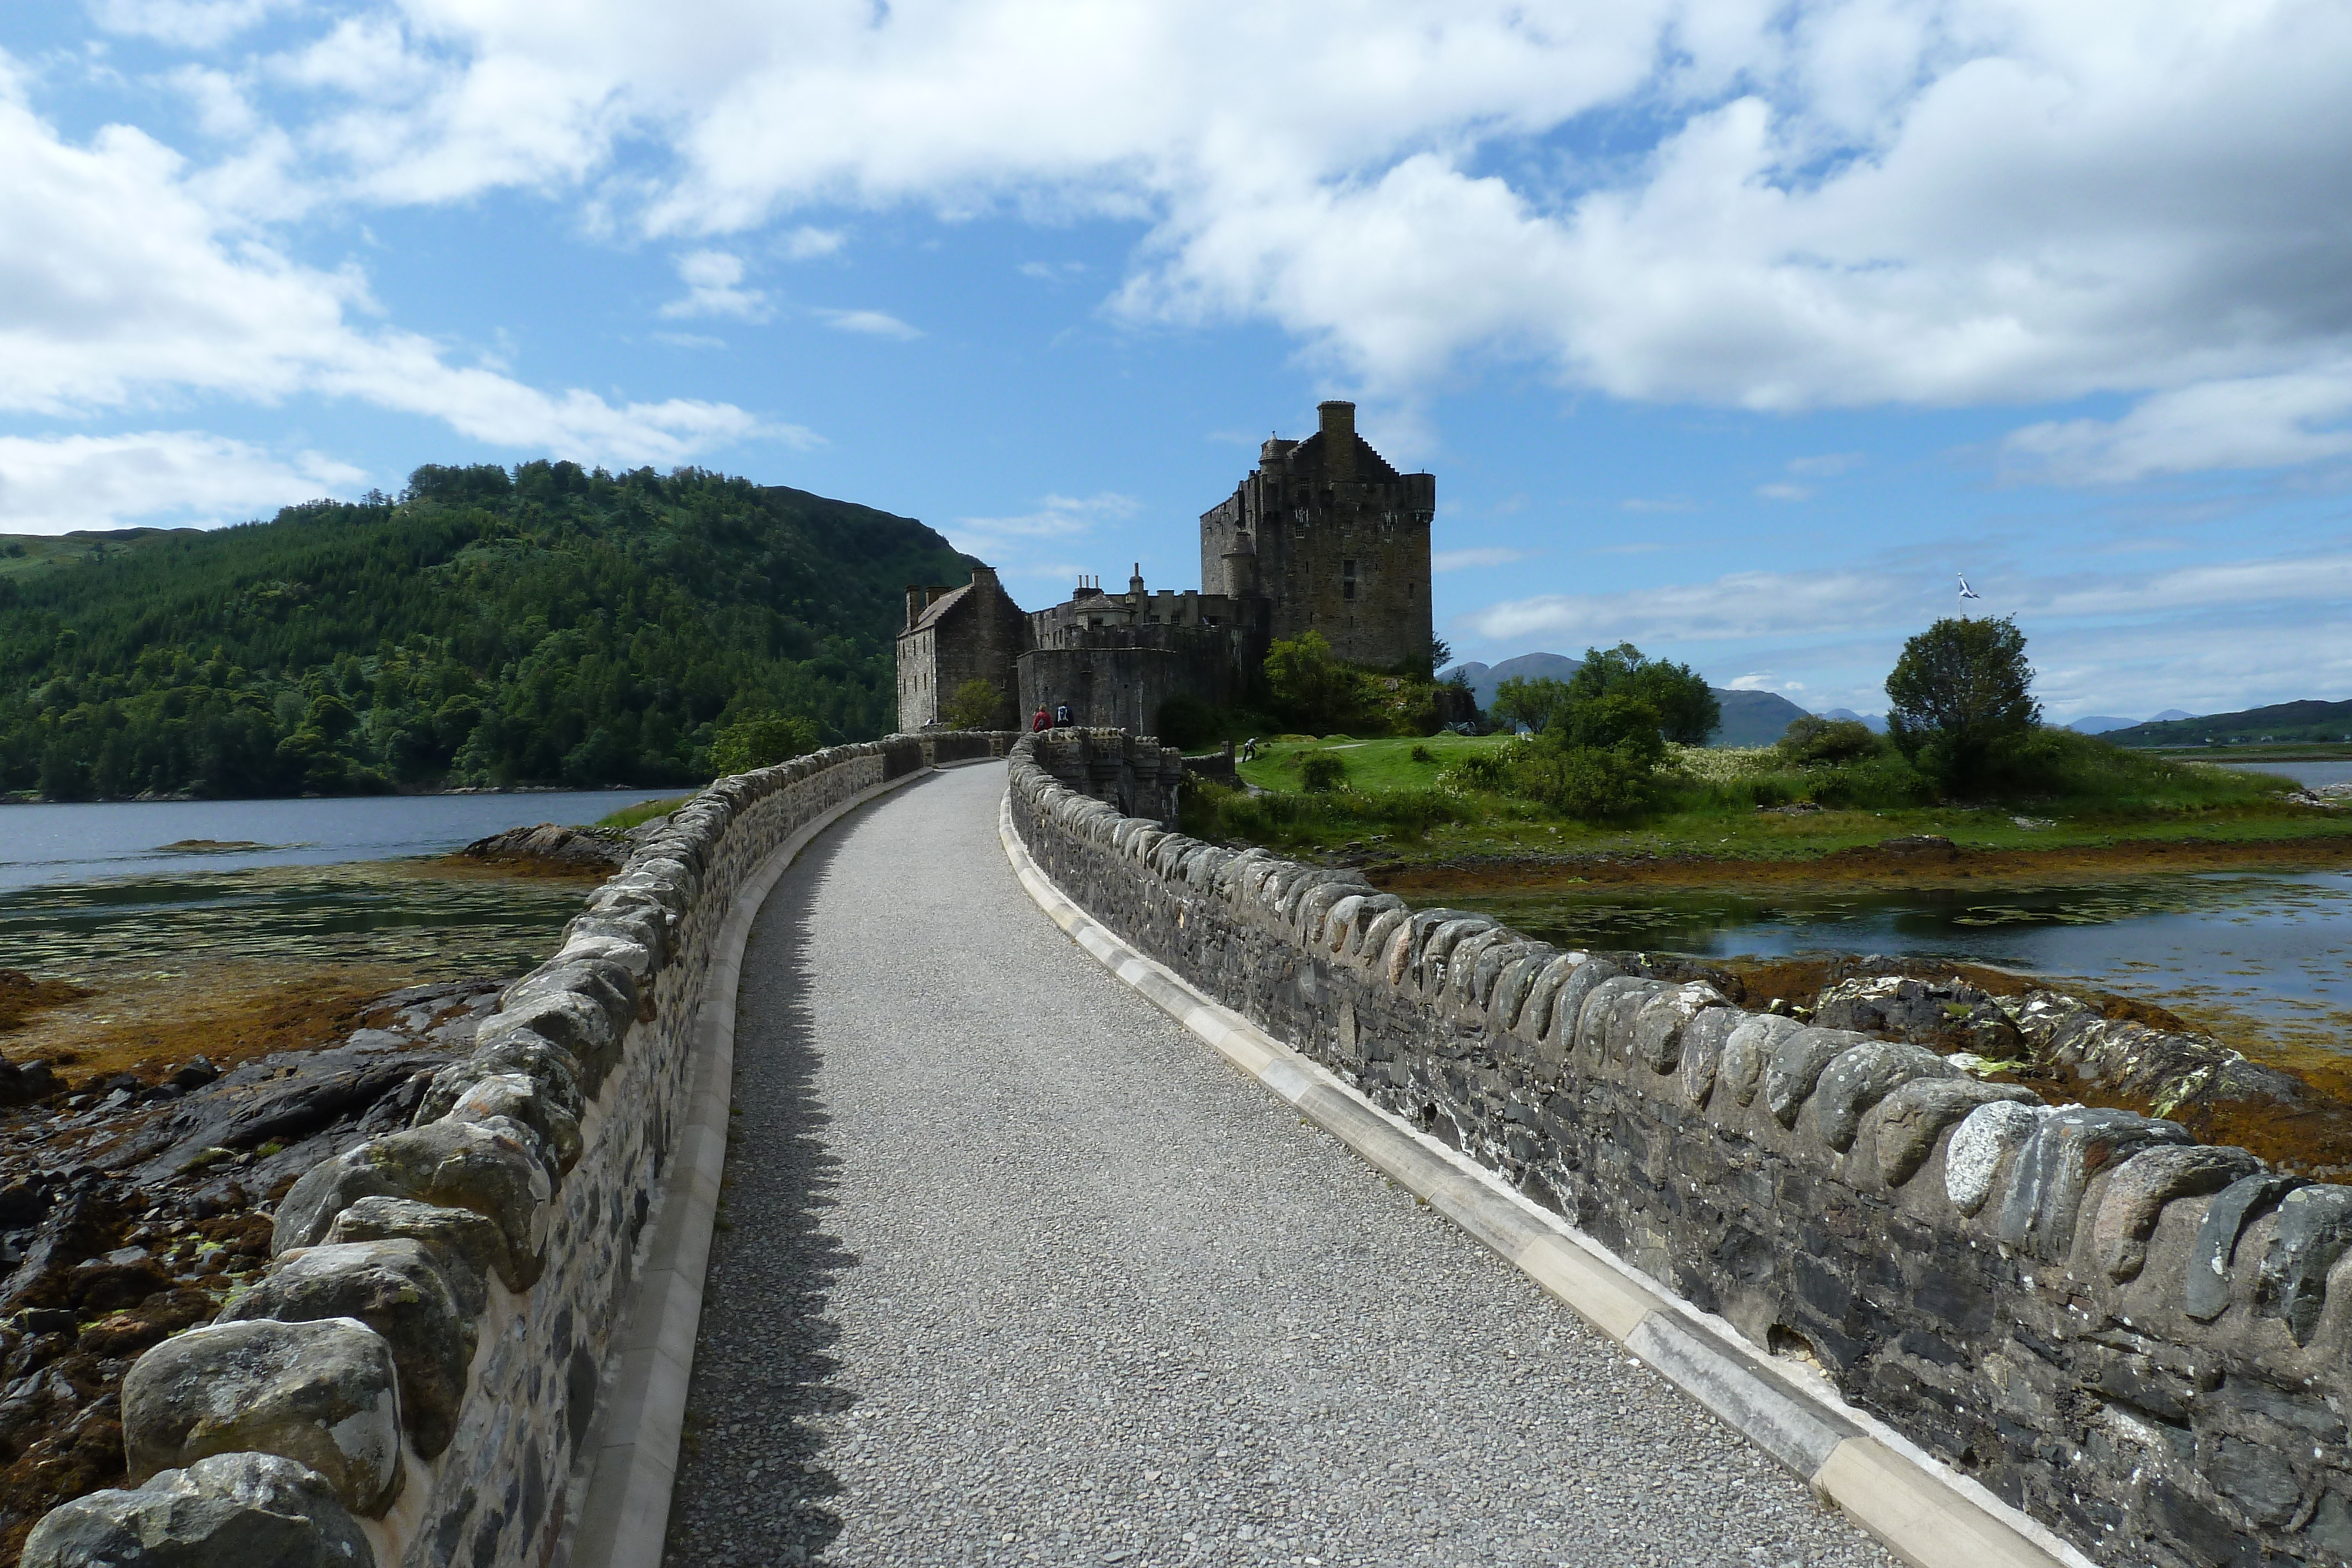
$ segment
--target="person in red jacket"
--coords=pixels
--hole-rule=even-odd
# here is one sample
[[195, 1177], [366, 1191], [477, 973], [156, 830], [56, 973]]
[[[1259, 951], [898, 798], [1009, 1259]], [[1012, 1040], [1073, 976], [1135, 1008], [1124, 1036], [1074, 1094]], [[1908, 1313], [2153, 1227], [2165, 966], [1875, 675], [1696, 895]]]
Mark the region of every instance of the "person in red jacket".
[[1033, 717], [1032, 726], [1033, 732], [1040, 732], [1049, 729], [1053, 725], [1053, 721], [1045, 706], [1041, 705]]

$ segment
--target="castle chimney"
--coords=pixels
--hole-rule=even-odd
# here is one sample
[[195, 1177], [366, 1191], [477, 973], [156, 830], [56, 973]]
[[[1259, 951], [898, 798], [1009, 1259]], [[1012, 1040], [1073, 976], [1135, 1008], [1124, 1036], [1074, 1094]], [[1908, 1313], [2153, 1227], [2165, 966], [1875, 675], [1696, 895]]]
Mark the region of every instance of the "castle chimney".
[[992, 590], [999, 588], [997, 574], [993, 568], [984, 565], [976, 565], [971, 569], [971, 585], [976, 588], [984, 587]]
[[927, 596], [923, 588], [918, 585], [908, 585], [906, 589], [906, 630], [911, 631], [926, 607]]
[[1319, 402], [1318, 408], [1326, 476], [1333, 480], [1347, 481], [1354, 477], [1356, 436], [1355, 424], [1355, 403], [1334, 400]]
[[1145, 592], [1145, 582], [1140, 571], [1139, 562], [1134, 563], [1129, 583], [1129, 593], [1139, 602]]

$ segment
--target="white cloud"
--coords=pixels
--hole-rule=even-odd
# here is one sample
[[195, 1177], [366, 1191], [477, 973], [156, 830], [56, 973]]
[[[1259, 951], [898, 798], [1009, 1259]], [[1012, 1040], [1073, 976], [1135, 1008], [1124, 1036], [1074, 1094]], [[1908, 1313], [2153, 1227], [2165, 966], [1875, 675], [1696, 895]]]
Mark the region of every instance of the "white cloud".
[[809, 225], [801, 225], [788, 232], [782, 238], [779, 247], [787, 259], [797, 260], [815, 259], [838, 253], [847, 241], [845, 232], [836, 229], [825, 229]]
[[1727, 689], [1739, 691], [1758, 691], [1781, 693], [1801, 692], [1806, 689], [1804, 683], [1782, 679], [1771, 672], [1759, 672], [1739, 675], [1724, 684]]
[[682, 332], [656, 331], [650, 335], [653, 340], [673, 347], [688, 349], [723, 349], [728, 346], [725, 340], [711, 335]]
[[351, 494], [366, 480], [363, 471], [310, 452], [284, 459], [249, 444], [191, 431], [154, 431], [117, 435], [0, 436], [0, 532], [53, 535], [85, 528], [108, 528], [130, 525], [211, 526], [269, 515], [279, 507], [330, 493]]
[[771, 425], [735, 405], [688, 399], [614, 403], [583, 389], [548, 392], [494, 370], [453, 364], [446, 348], [409, 330], [358, 323], [379, 309], [356, 267], [328, 271], [296, 262], [256, 228], [205, 202], [178, 154], [132, 128], [110, 125], [81, 146], [66, 142], [30, 111], [14, 78], [0, 75], [0, 409], [68, 418], [208, 393], [268, 404], [302, 394], [348, 398], [436, 420], [471, 438], [593, 462], [677, 464], [727, 443], [760, 438], [805, 445], [816, 437], [800, 427]]
[[1061, 262], [1031, 261], [1021, 264], [1017, 269], [1021, 275], [1043, 282], [1058, 283], [1072, 280], [1084, 275], [1088, 270], [1085, 263], [1073, 260]]
[[2150, 396], [2119, 419], [2043, 422], [2011, 433], [2002, 455], [2014, 474], [2080, 484], [2122, 484], [2152, 476], [2209, 470], [2282, 467], [2352, 453], [2352, 362], [2341, 362], [2298, 373], [2215, 381]]
[[1548, 637], [1601, 644], [1625, 639], [1639, 643], [1743, 639], [1785, 635], [1792, 627], [1810, 625], [1862, 626], [1888, 623], [1891, 611], [1901, 622], [1917, 618], [1918, 580], [1882, 570], [1819, 573], [1737, 573], [1708, 581], [1600, 595], [1547, 594], [1490, 605], [1462, 619], [1480, 637], [1507, 643]]
[[1774, 482], [1757, 486], [1755, 493], [1760, 497], [1788, 502], [1802, 501], [1810, 498], [1814, 492], [1808, 486], [1784, 482]]
[[763, 290], [741, 287], [746, 269], [740, 258], [722, 251], [704, 249], [684, 254], [677, 258], [677, 269], [688, 292], [683, 298], [663, 304], [658, 314], [667, 319], [707, 317], [731, 317], [751, 321], [766, 320], [772, 313]]
[[1860, 466], [1864, 460], [1862, 454], [1846, 453], [1814, 455], [1790, 460], [1785, 466], [1790, 473], [1806, 477], [1835, 477]]
[[99, 26], [116, 33], [145, 37], [165, 44], [191, 49], [209, 49], [261, 23], [270, 13], [290, 8], [296, 0], [94, 0], [89, 8]]
[[[248, 178], [247, 213], [275, 181], [281, 203], [441, 203], [501, 189], [580, 196], [588, 220], [691, 244], [791, 222], [782, 254], [830, 254], [839, 236], [819, 215], [909, 205], [955, 219], [998, 210], [1041, 222], [1108, 214], [1146, 229], [1113, 308], [1137, 321], [1272, 320], [1297, 338], [1325, 378], [1404, 408], [1463, 366], [1500, 359], [1619, 397], [1761, 409], [2038, 402], [2105, 395], [2138, 403], [2116, 420], [2029, 425], [2008, 448], [2015, 473], [2090, 481], [2330, 458], [2345, 451], [2352, 324], [2342, 306], [2352, 232], [2323, 221], [2352, 180], [2352, 9], [2324, 0], [2228, 6], [2151, 0], [2126, 10], [2087, 0], [1352, 0], [1342, 25], [1308, 0], [1150, 0], [1108, 8], [1059, 0], [677, 1], [572, 0], [555, 22], [536, 0], [355, 0], [266, 67], [294, 118]], [[268, 0], [100, 0], [109, 24], [201, 47], [263, 16]], [[835, 324], [904, 335], [895, 318], [853, 310]], [[338, 320], [357, 296], [308, 274]], [[1595, 123], [1647, 139], [1595, 153]], [[1236, 79], [1236, 59], [1286, 62], [1265, 80]], [[48, 371], [58, 381], [104, 380], [105, 364]]]
[[[1141, 512], [1141, 503], [1133, 497], [1115, 491], [1103, 491], [1082, 497], [1049, 494], [1032, 511], [1006, 516], [961, 517], [944, 529], [957, 549], [1023, 577], [1073, 577], [1078, 570], [1057, 553], [1050, 561], [1035, 553], [1050, 540], [1057, 552], [1066, 548], [1058, 542], [1088, 538], [1102, 527], [1125, 522]], [[1086, 570], [1100, 571], [1099, 565]]]
[[1432, 571], [1442, 573], [1468, 569], [1506, 565], [1528, 559], [1528, 552], [1506, 547], [1475, 547], [1433, 552], [1431, 559]]
[[829, 325], [839, 330], [910, 341], [922, 336], [919, 330], [896, 317], [882, 311], [866, 309], [820, 309], [816, 314]]

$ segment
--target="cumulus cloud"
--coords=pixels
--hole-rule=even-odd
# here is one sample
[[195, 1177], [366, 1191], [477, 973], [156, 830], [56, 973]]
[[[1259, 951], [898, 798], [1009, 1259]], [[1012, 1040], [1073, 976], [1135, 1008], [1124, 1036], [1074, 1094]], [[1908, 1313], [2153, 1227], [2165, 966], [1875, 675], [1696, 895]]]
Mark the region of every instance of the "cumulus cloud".
[[323, 269], [297, 262], [257, 228], [203, 199], [179, 154], [133, 128], [110, 125], [82, 145], [66, 141], [30, 110], [16, 81], [0, 74], [0, 409], [66, 418], [142, 406], [195, 392], [271, 404], [301, 394], [345, 397], [441, 421], [458, 433], [486, 442], [538, 449], [590, 462], [677, 464], [726, 443], [762, 437], [804, 445], [816, 438], [802, 427], [772, 425], [733, 405], [683, 398], [616, 403], [586, 390], [542, 391], [490, 368], [457, 364], [439, 343], [373, 320], [381, 311], [357, 268]]
[[[1272, 319], [1363, 392], [1405, 402], [1465, 360], [1501, 356], [1620, 396], [1778, 409], [2150, 396], [2142, 426], [2172, 418], [2171, 393], [2236, 384], [2244, 436], [2190, 443], [2158, 459], [2136, 428], [2034, 427], [2016, 445], [2053, 477], [2111, 478], [2180, 465], [2306, 461], [2336, 443], [2308, 389], [2254, 388], [2343, 361], [2352, 329], [2343, 290], [2352, 236], [2322, 223], [2352, 175], [2352, 11], [2318, 0], [2233, 8], [2152, 0], [2128, 17], [2086, 0], [1955, 0], [1691, 5], [1686, 0], [1357, 0], [1343, 28], [1307, 0], [1163, 0], [1105, 9], [1051, 0], [800, 1], [765, 7], [684, 0], [657, 13], [618, 0], [576, 0], [558, 28], [529, 0], [404, 0], [355, 6], [275, 60], [276, 78], [313, 95], [298, 132], [306, 177], [346, 200], [455, 201], [497, 188], [589, 192], [592, 205], [649, 235], [717, 236], [844, 207], [1119, 216], [1148, 229], [1114, 307], [1135, 319]], [[195, 41], [259, 16], [266, 0], [105, 0], [119, 23]], [[1288, 61], [1277, 82], [1236, 84], [1235, 58]], [[1594, 146], [1595, 118], [1648, 128], [1644, 141]], [[803, 221], [782, 244], [828, 253], [839, 232]]]
[[363, 471], [310, 452], [282, 457], [249, 444], [191, 431], [152, 431], [115, 435], [0, 436], [0, 532], [50, 535], [135, 523], [154, 526], [210, 526], [268, 515], [279, 507], [330, 493], [350, 495], [366, 480]]
[[687, 253], [677, 259], [677, 269], [688, 292], [684, 297], [662, 305], [659, 314], [665, 318], [731, 317], [752, 321], [766, 320], [772, 313], [763, 291], [742, 287], [746, 268], [740, 258], [725, 252], [707, 249]]
[[839, 330], [900, 340], [911, 340], [923, 336], [920, 331], [900, 319], [882, 311], [868, 309], [821, 309], [816, 314], [830, 326]]
[[[735, 0], [572, 0], [557, 26], [533, 0], [353, 0], [254, 67], [284, 124], [253, 128], [241, 158], [194, 174], [139, 131], [112, 129], [83, 147], [91, 207], [229, 181], [209, 210], [265, 217], [311, 204], [450, 203], [503, 189], [579, 199], [585, 222], [703, 248], [759, 230], [787, 258], [834, 254], [841, 213], [910, 206], [944, 216], [1118, 217], [1145, 233], [1109, 304], [1136, 322], [1270, 319], [1296, 337], [1325, 378], [1403, 410], [1465, 367], [1497, 359], [1621, 397], [1775, 410], [2122, 399], [2116, 417], [2031, 423], [2003, 448], [2012, 475], [2087, 484], [2340, 456], [2352, 402], [2352, 231], [2322, 221], [2352, 179], [2352, 10], [2320, 0], [2233, 7], [2151, 0], [2126, 14], [2090, 0], [1807, 0], [1790, 6], [1677, 0], [1353, 0], [1342, 26], [1309, 0], [1150, 0], [1108, 8], [1057, 0], [803, 0], [751, 8]], [[37, 401], [121, 385], [300, 382], [314, 354], [287, 346], [365, 309], [363, 279], [296, 266], [263, 235], [200, 231], [192, 253], [166, 210], [163, 235], [94, 280], [186, 254], [197, 264], [180, 298], [9, 372]], [[214, 47], [269, 14], [276, 0], [97, 0], [101, 24], [192, 48]], [[179, 362], [133, 375], [123, 346], [163, 315], [241, 320], [266, 297], [293, 304], [292, 322], [248, 335], [167, 331], [152, 358]], [[834, 325], [902, 338], [915, 329], [881, 311], [839, 311]], [[704, 298], [715, 313], [758, 308], [737, 277]], [[1285, 61], [1266, 80], [1236, 78], [1235, 60]], [[214, 122], [231, 125], [236, 105], [214, 92]]]
[[2122, 484], [2154, 476], [2218, 469], [2252, 469], [2297, 465], [2352, 453], [2352, 362], [2339, 362], [2304, 372], [2217, 381], [2152, 395], [2118, 419], [2042, 422], [2012, 433], [2003, 445], [2004, 465], [2015, 475], [2082, 484]]
[[184, 48], [208, 49], [217, 46], [261, 23], [273, 12], [289, 9], [296, 0], [94, 0], [89, 13], [101, 28], [120, 34], [143, 37]]
[[846, 233], [838, 229], [827, 229], [803, 225], [792, 229], [782, 236], [779, 246], [782, 254], [791, 260], [810, 260], [839, 253], [846, 242]]

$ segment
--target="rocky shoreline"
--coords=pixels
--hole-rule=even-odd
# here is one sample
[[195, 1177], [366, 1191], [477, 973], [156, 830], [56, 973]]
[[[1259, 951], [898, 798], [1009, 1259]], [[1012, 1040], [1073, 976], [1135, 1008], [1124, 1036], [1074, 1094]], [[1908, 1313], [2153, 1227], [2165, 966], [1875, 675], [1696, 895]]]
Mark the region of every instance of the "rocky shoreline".
[[1626, 973], [1678, 984], [1704, 980], [1734, 1002], [1815, 1025], [1925, 1046], [1983, 1081], [2030, 1087], [2047, 1103], [2126, 1111], [2179, 1123], [2202, 1143], [2242, 1146], [2286, 1173], [2326, 1182], [2352, 1177], [2352, 1103], [2290, 1071], [2257, 1061], [2152, 1004], [2103, 991], [2060, 988], [2042, 978], [1959, 961], [1817, 953], [1774, 960], [1706, 960], [1654, 952], [1601, 953]]
[[181, 1329], [213, 1319], [269, 1257], [273, 1207], [302, 1172], [369, 1137], [406, 1124], [435, 1071], [464, 1056], [507, 982], [474, 979], [404, 988], [375, 998], [347, 1034], [312, 1049], [277, 1051], [223, 1071], [202, 1057], [80, 1078], [39, 1061], [11, 1062], [1, 1075], [0, 1184], [0, 1565], [14, 1564], [31, 1525], [58, 1502], [125, 1479], [120, 1397], [123, 1376], [137, 1355]]

